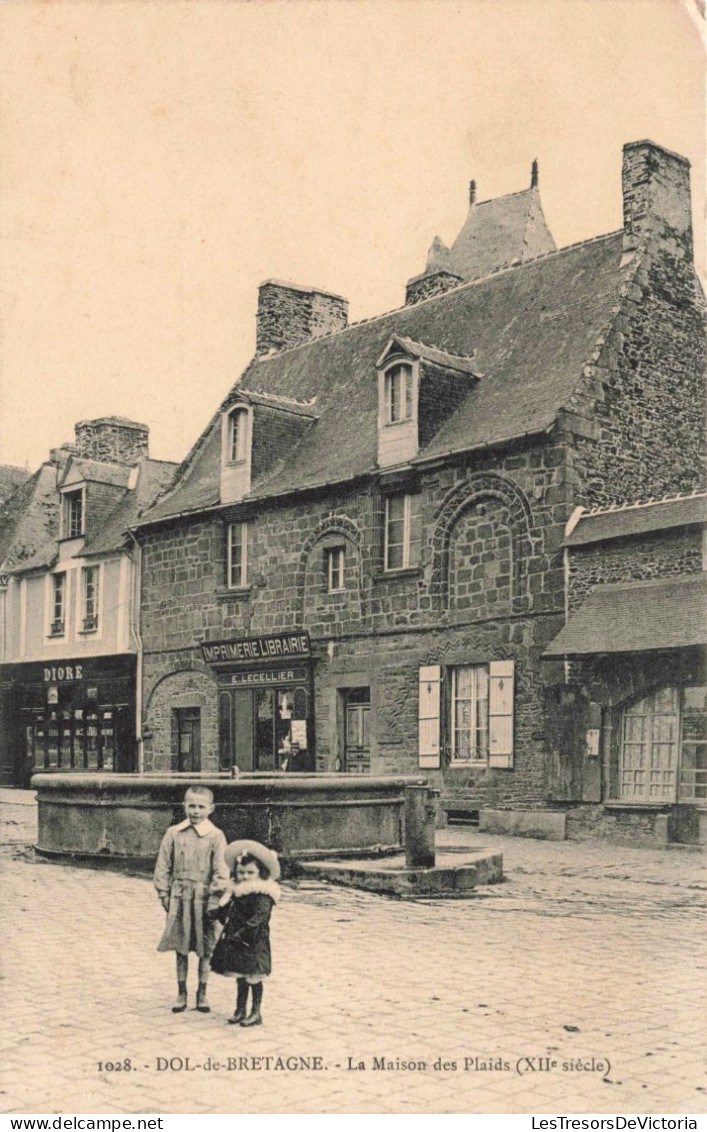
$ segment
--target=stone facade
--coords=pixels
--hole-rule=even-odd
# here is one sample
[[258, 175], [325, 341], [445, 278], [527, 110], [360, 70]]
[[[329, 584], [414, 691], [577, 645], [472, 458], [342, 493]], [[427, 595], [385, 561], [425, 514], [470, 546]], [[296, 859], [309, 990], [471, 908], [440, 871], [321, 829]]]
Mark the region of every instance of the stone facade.
[[[260, 289], [257, 353], [302, 347], [268, 363], [275, 385], [253, 385], [253, 396], [303, 396], [313, 406], [311, 420], [291, 432], [284, 416], [259, 410], [258, 467], [248, 497], [204, 510], [176, 503], [142, 519], [142, 637], [144, 650], [145, 760], [149, 769], [175, 769], [174, 711], [190, 707], [201, 710], [202, 767], [219, 766], [231, 698], [243, 705], [243, 679], [256, 685], [246, 728], [274, 727], [267, 671], [217, 670], [203, 662], [201, 644], [296, 632], [306, 634], [309, 652], [299, 693], [313, 699], [308, 769], [332, 772], [347, 767], [347, 747], [364, 711], [368, 730], [365, 769], [377, 775], [419, 771], [440, 787], [446, 807], [468, 811], [564, 806], [569, 834], [621, 826], [627, 837], [675, 829], [659, 815], [625, 818], [605, 810], [600, 762], [586, 760], [585, 733], [596, 726], [590, 668], [542, 657], [584, 595], [605, 581], [682, 575], [701, 568], [701, 544], [696, 532], [655, 531], [620, 546], [603, 543], [569, 554], [564, 546], [566, 526], [577, 506], [601, 506], [696, 488], [705, 440], [698, 395], [702, 386], [704, 310], [689, 258], [689, 204], [683, 163], [650, 142], [627, 148], [623, 178], [627, 218], [621, 264], [619, 235], [611, 285], [613, 305], [593, 336], [586, 334], [586, 358], [551, 422], [485, 445], [424, 453], [447, 426], [452, 436], [461, 411], [493, 382], [508, 360], [508, 342], [480, 357], [479, 374], [451, 375], [425, 360], [424, 350], [467, 358], [477, 349], [472, 331], [462, 341], [432, 308], [458, 299], [464, 287], [433, 297], [420, 310], [428, 337], [404, 321], [406, 349], [420, 349], [420, 452], [382, 468], [381, 413], [362, 393], [366, 381], [374, 392], [383, 336], [364, 358], [363, 345], [352, 346], [345, 366], [327, 375], [332, 387], [317, 384], [316, 359], [329, 358], [334, 342], [322, 343], [310, 370], [301, 361], [305, 342], [345, 327], [344, 301], [323, 295], [318, 313], [310, 291], [270, 282]], [[456, 680], [501, 669], [511, 684], [510, 750], [501, 759], [456, 757]], [[399, 570], [386, 561], [387, 516], [391, 498], [406, 496], [406, 539], [415, 520], [414, 551]], [[605, 688], [624, 682], [626, 697], [654, 686], [663, 657], [644, 657], [626, 664], [610, 662]], [[484, 412], [490, 430], [512, 396], [530, 419], [536, 398], [553, 394], [547, 385], [523, 386], [524, 370]], [[247, 584], [230, 590], [226, 584], [227, 525], [236, 523], [247, 533]], [[439, 683], [436, 758], [423, 752], [423, 682]], [[298, 481], [298, 456], [307, 457], [309, 443], [329, 470], [329, 482]], [[379, 460], [358, 466], [352, 435], [377, 426]], [[504, 337], [524, 333], [524, 319], [511, 301]], [[331, 432], [333, 393], [344, 382], [344, 408], [334, 406], [339, 433]], [[323, 428], [332, 439], [330, 453], [316, 447]], [[188, 459], [182, 479], [187, 502], [192, 471]], [[594, 262], [610, 262], [605, 241]], [[482, 335], [486, 311], [473, 314]], [[238, 385], [224, 404], [227, 412], [238, 396]], [[560, 339], [558, 358], [574, 344]], [[289, 374], [299, 364], [302, 388]], [[282, 720], [291, 718], [285, 695]], [[338, 584], [330, 585], [335, 560]]]
[[312, 339], [341, 330], [348, 324], [348, 301], [340, 296], [317, 290], [271, 280], [262, 284], [259, 289], [257, 320], [256, 351], [260, 354], [273, 350], [281, 350], [300, 345]]
[[148, 426], [116, 417], [109, 417], [88, 421], [78, 422], [75, 427], [75, 451], [78, 456], [104, 462], [135, 465], [148, 456], [149, 438], [149, 430]]

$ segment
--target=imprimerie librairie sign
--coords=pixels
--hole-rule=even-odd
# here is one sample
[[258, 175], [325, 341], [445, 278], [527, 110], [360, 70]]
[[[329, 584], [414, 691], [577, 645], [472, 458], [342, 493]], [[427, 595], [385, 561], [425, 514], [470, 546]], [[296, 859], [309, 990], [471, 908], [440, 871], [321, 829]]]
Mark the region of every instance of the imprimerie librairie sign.
[[307, 659], [311, 657], [309, 636], [306, 630], [288, 633], [275, 634], [213, 642], [202, 642], [201, 647], [204, 660], [211, 665], [237, 665], [245, 668], [272, 662], [280, 663], [284, 660]]

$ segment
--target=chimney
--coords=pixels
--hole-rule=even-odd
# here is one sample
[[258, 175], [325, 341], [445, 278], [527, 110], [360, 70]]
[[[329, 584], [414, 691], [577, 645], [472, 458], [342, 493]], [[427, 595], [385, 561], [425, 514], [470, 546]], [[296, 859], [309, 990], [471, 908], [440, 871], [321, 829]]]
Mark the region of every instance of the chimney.
[[531, 182], [530, 186], [532, 188], [538, 188], [538, 175], [539, 173], [538, 160], [534, 159], [532, 163], [531, 170]]
[[469, 186], [469, 201], [470, 205], [476, 204], [477, 190], [476, 181], [471, 179]]
[[670, 247], [676, 259], [692, 262], [692, 235], [689, 161], [684, 157], [663, 148], [648, 139], [626, 144], [623, 150], [622, 178], [624, 227], [624, 252], [632, 252], [643, 242], [658, 243]]
[[256, 352], [262, 355], [274, 350], [279, 352], [343, 329], [348, 325], [348, 301], [341, 296], [307, 287], [267, 279], [259, 288], [257, 317]]
[[78, 456], [105, 462], [135, 465], [148, 456], [149, 430], [148, 426], [119, 417], [107, 417], [94, 420], [78, 422], [75, 426], [75, 451]]

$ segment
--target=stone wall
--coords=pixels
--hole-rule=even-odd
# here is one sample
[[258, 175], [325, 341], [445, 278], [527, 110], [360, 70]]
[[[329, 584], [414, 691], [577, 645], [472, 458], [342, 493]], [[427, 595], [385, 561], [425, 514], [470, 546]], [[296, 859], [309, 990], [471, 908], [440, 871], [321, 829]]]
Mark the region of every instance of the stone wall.
[[[376, 721], [372, 773], [418, 770], [417, 680], [419, 664], [464, 664], [516, 659], [516, 769], [495, 772], [450, 768], [444, 777], [455, 787], [501, 806], [542, 798], [542, 682], [548, 666], [539, 660], [543, 649], [561, 627], [564, 609], [562, 539], [567, 513], [563, 451], [559, 445], [526, 443], [502, 455], [490, 453], [422, 475], [418, 486], [422, 519], [421, 562], [416, 569], [387, 574], [382, 569], [383, 494], [377, 482], [271, 503], [248, 515], [251, 585], [245, 592], [229, 593], [223, 589], [223, 521], [211, 516], [143, 531], [142, 635], [145, 652], [145, 704], [149, 704], [157, 681], [173, 674], [175, 658], [193, 663], [200, 658], [199, 642], [300, 628], [309, 630], [315, 652], [317, 765], [330, 766], [336, 750], [340, 711], [337, 688], [370, 685]], [[338, 543], [346, 552], [345, 589], [337, 594], [326, 592], [325, 549]], [[169, 741], [156, 736], [168, 723], [150, 708], [153, 749], [164, 757]], [[480, 605], [460, 577], [481, 571], [487, 593]], [[171, 684], [164, 680], [165, 706]]]
[[312, 339], [343, 329], [348, 323], [348, 301], [340, 296], [294, 285], [268, 280], [259, 287], [256, 338], [256, 350], [258, 354], [265, 354], [272, 350], [279, 351], [300, 345]]
[[412, 279], [407, 283], [405, 305], [409, 306], [449, 290], [462, 284], [463, 278], [447, 271], [438, 271], [433, 273], [421, 275]]
[[76, 452], [79, 457], [101, 461], [133, 465], [148, 456], [149, 429], [146, 425], [117, 418], [101, 418], [96, 420], [78, 422], [75, 426]]
[[568, 598], [570, 611], [577, 608], [595, 585], [647, 580], [696, 573], [702, 571], [702, 534], [698, 528], [660, 531], [638, 537], [588, 545], [572, 549], [569, 558], [569, 585]]

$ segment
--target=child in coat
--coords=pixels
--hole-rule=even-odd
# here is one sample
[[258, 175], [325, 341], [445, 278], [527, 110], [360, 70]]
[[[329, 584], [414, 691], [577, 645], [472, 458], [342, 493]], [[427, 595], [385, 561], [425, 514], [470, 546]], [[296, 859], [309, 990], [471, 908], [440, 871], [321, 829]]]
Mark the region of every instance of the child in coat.
[[209, 961], [215, 942], [215, 925], [206, 915], [209, 898], [221, 894], [229, 883], [229, 870], [224, 857], [226, 842], [224, 834], [208, 819], [214, 809], [213, 792], [205, 786], [193, 785], [187, 789], [184, 800], [185, 820], [169, 828], [163, 837], [154, 872], [154, 886], [167, 915], [166, 925], [157, 949], [161, 951], [175, 950], [178, 992], [172, 1011], [179, 1014], [187, 1008], [188, 952], [195, 952], [199, 958], [198, 988], [195, 1008], [204, 1014], [210, 1012], [207, 996], [207, 985], [210, 967]]
[[[271, 911], [280, 896], [280, 888], [276, 882], [281, 872], [277, 855], [259, 842], [241, 840], [232, 843], [226, 848], [225, 857], [235, 882], [221, 900], [217, 909], [209, 913], [211, 918], [220, 920], [225, 926], [213, 953], [211, 967], [215, 972], [237, 980], [237, 996], [234, 1014], [228, 1021], [243, 1026], [253, 1026], [262, 1024], [261, 1008], [263, 993], [263, 980], [271, 973], [271, 957], [269, 927]], [[246, 1013], [249, 986], [253, 992], [250, 1014]]]

